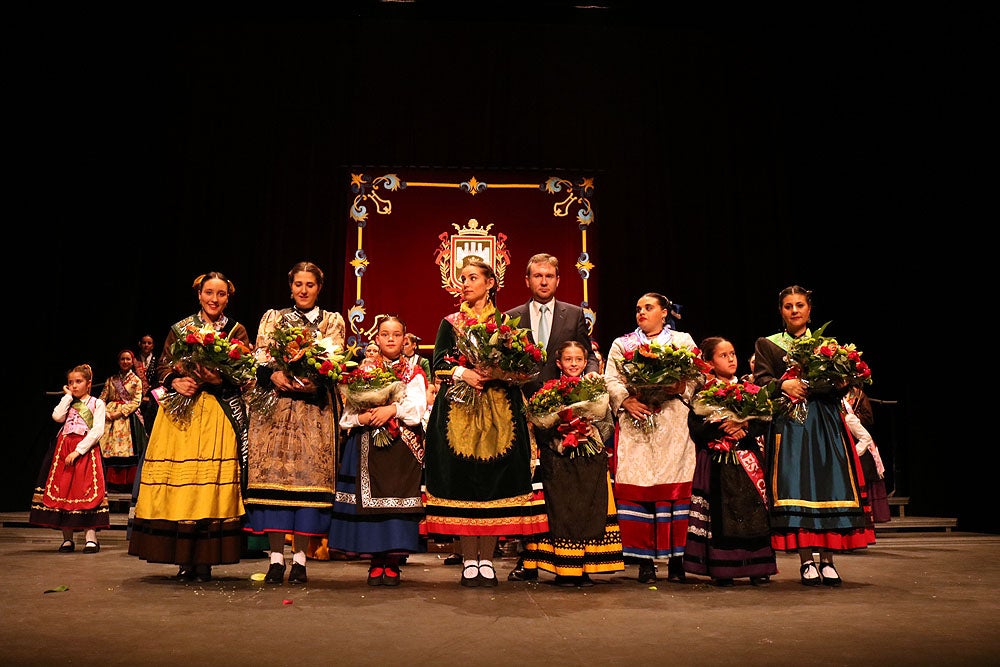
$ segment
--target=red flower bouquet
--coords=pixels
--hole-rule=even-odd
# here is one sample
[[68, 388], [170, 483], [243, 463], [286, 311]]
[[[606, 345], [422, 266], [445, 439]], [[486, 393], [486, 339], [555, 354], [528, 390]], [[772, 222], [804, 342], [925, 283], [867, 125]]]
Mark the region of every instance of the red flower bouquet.
[[[388, 405], [402, 399], [405, 394], [406, 386], [402, 380], [405, 364], [401, 363], [392, 365], [366, 359], [355, 369], [343, 375], [340, 380], [342, 393], [346, 405], [355, 412], [363, 412], [369, 409]], [[388, 447], [399, 434], [399, 426], [397, 420], [393, 418], [383, 425], [374, 429], [371, 434], [373, 444], [377, 447]]]
[[[789, 366], [782, 378], [787, 379], [797, 378], [807, 386], [810, 392], [829, 392], [851, 386], [862, 386], [872, 383], [871, 371], [868, 365], [862, 358], [862, 352], [853, 344], [841, 344], [834, 338], [823, 335], [830, 322], [826, 322], [809, 336], [800, 338], [792, 342], [787, 351], [785, 358]], [[786, 398], [790, 415], [800, 423], [804, 422], [808, 411], [808, 400], [796, 402]]]
[[[171, 346], [169, 354], [175, 371], [196, 379], [200, 382], [204, 381], [206, 372], [217, 374], [239, 387], [249, 385], [255, 379], [257, 364], [252, 351], [242, 340], [224, 337], [213, 326], [199, 327], [193, 324], [187, 324], [183, 333]], [[180, 428], [186, 428], [190, 423], [191, 411], [196, 400], [195, 396], [189, 397], [171, 390], [163, 393], [159, 400], [160, 408], [174, 419]]]
[[604, 451], [603, 441], [594, 423], [607, 415], [609, 408], [609, 396], [602, 376], [593, 378], [579, 377], [564, 377], [547, 381], [525, 404], [525, 412], [528, 420], [538, 428], [555, 430], [552, 441], [557, 452], [572, 457], [579, 455], [590, 456]]
[[[693, 411], [698, 415], [705, 417], [707, 422], [718, 422], [728, 419], [741, 422], [752, 420], [771, 421], [774, 410], [774, 405], [770, 398], [770, 391], [751, 382], [732, 383], [713, 381], [695, 395], [692, 404]], [[735, 438], [727, 435], [708, 444], [709, 448], [724, 455], [728, 455], [737, 442]]]
[[[709, 365], [700, 358], [700, 350], [695, 347], [691, 348], [653, 341], [639, 345], [636, 349], [625, 351], [622, 360], [616, 360], [616, 365], [624, 380], [630, 395], [635, 396], [643, 403], [657, 409], [668, 400], [678, 397], [675, 388], [678, 383], [700, 378], [710, 369]], [[649, 431], [655, 428], [655, 414], [635, 425]]]
[[[546, 352], [532, 341], [529, 329], [518, 328], [520, 317], [511, 318], [505, 314], [498, 316], [500, 321], [479, 322], [476, 318], [459, 315], [457, 321], [452, 323], [456, 331], [456, 344], [460, 357], [452, 360], [462, 366], [474, 369], [488, 379], [521, 384], [535, 377], [540, 371], [546, 359]], [[476, 390], [462, 382], [455, 382], [447, 393], [452, 403], [473, 404], [477, 394]]]
[[[299, 326], [279, 326], [272, 332], [270, 342], [266, 349], [258, 349], [257, 354], [262, 357], [261, 362], [285, 373], [301, 384], [300, 379], [339, 381], [343, 373], [356, 366], [358, 362], [350, 361], [331, 340], [320, 338], [317, 331]], [[257, 386], [247, 395], [247, 403], [250, 411], [266, 416], [272, 413], [278, 402], [279, 394], [274, 388]]]
[[319, 338], [318, 332], [301, 327], [279, 327], [274, 330], [271, 343], [266, 351], [277, 368], [297, 378], [323, 378], [338, 382], [344, 372], [357, 366], [357, 362], [349, 361], [330, 340]]

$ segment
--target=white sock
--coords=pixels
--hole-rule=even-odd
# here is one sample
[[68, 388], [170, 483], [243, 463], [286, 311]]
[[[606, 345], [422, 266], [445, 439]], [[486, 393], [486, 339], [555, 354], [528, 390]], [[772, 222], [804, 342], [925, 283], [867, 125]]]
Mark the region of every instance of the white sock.
[[806, 569], [802, 576], [806, 579], [814, 579], [819, 577], [818, 570], [815, 566], [815, 561], [808, 561], [802, 566], [811, 565], [812, 567]]
[[293, 554], [293, 563], [295, 563], [304, 566], [306, 565], [306, 555], [304, 551], [298, 551]]
[[276, 551], [272, 551], [270, 554], [270, 562], [273, 564], [284, 564], [284, 557], [283, 552]]
[[833, 579], [840, 578], [834, 567], [832, 563], [821, 563], [821, 573], [824, 578], [829, 578]]
[[[480, 573], [484, 578], [490, 579], [494, 578], [494, 570], [493, 565], [491, 560], [480, 560], [478, 564]], [[483, 566], [489, 566], [490, 569], [486, 570], [482, 570]]]

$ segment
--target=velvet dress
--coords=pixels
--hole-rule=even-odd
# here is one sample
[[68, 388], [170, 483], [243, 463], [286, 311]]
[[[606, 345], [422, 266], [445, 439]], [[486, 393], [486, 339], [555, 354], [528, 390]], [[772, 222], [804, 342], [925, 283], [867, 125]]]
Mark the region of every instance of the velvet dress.
[[[533, 475], [537, 460], [523, 409], [524, 401], [519, 385], [499, 380], [488, 381], [473, 406], [451, 402], [448, 395], [453, 383], [451, 376], [460, 355], [456, 343], [458, 321], [469, 313], [451, 314], [441, 322], [436, 339], [432, 368], [442, 381], [428, 423], [425, 460], [425, 519], [421, 530], [425, 535], [524, 536], [546, 532], [548, 526], [541, 484], [534, 484]], [[481, 323], [496, 317], [496, 310], [490, 306], [480, 317]]]
[[[803, 424], [786, 414], [777, 414], [770, 426], [765, 446], [768, 492], [771, 502], [770, 520], [773, 548], [777, 551], [793, 552], [803, 548], [843, 552], [864, 548], [875, 542], [859, 474], [860, 464], [852, 438], [842, 416], [842, 400], [845, 390], [811, 391], [807, 401], [808, 412]], [[775, 381], [775, 398], [780, 396], [780, 380], [787, 369], [786, 351], [793, 338], [785, 332], [756, 340], [754, 382], [762, 387]]]

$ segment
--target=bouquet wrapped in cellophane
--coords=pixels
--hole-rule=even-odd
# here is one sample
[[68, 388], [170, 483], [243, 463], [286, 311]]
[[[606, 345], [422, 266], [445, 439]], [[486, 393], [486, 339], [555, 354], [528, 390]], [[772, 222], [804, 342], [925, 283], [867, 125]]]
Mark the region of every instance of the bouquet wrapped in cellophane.
[[[489, 321], [481, 323], [474, 317], [464, 318], [461, 314], [454, 324], [459, 358], [448, 358], [464, 367], [474, 369], [488, 380], [498, 380], [515, 384], [522, 384], [537, 376], [546, 360], [546, 351], [532, 342], [530, 329], [519, 328], [520, 317], [498, 316], [499, 321]], [[473, 406], [480, 392], [462, 381], [453, 382], [447, 393], [448, 399], [455, 404]]]
[[[794, 340], [786, 352], [785, 360], [790, 365], [781, 379], [798, 379], [808, 387], [810, 394], [816, 392], [827, 393], [853, 386], [872, 384], [871, 371], [854, 344], [841, 344], [834, 338], [823, 335], [830, 322], [826, 322], [809, 336]], [[784, 395], [780, 400], [781, 406], [788, 411], [790, 417], [803, 424], [808, 413], [808, 399], [796, 401]]]
[[[370, 409], [387, 405], [402, 400], [405, 394], [406, 386], [402, 380], [405, 363], [386, 364], [366, 358], [356, 369], [343, 374], [340, 380], [341, 392], [348, 409], [359, 413]], [[385, 424], [372, 430], [371, 436], [373, 444], [377, 447], [388, 447], [399, 434], [399, 427], [396, 419], [392, 418]]]
[[[204, 383], [209, 373], [222, 376], [226, 380], [240, 388], [255, 380], [257, 364], [250, 347], [240, 340], [223, 336], [211, 326], [201, 327], [189, 323], [168, 351], [175, 371]], [[190, 424], [191, 413], [196, 397], [188, 397], [171, 390], [166, 392], [160, 400], [160, 407], [183, 428]]]
[[[357, 362], [350, 360], [330, 338], [321, 338], [318, 331], [300, 326], [280, 326], [273, 329], [268, 346], [256, 351], [260, 363], [270, 366], [291, 376], [293, 383], [303, 384], [302, 380], [309, 380], [315, 383], [324, 380], [337, 384], [345, 371], [357, 366]], [[280, 394], [272, 387], [256, 386], [247, 396], [248, 408], [253, 412], [266, 416], [272, 414]]]
[[547, 381], [525, 404], [525, 412], [529, 421], [538, 428], [556, 431], [552, 434], [552, 443], [555, 450], [570, 457], [581, 456], [591, 456], [605, 451], [603, 439], [595, 424], [598, 420], [605, 419], [609, 409], [609, 396], [603, 376], [590, 377], [564, 377]]
[[[763, 388], [751, 382], [730, 383], [718, 381], [712, 381], [696, 394], [692, 401], [692, 408], [695, 414], [705, 417], [707, 422], [718, 422], [728, 419], [744, 423], [752, 420], [771, 421], [775, 407], [770, 398], [769, 388]], [[731, 452], [738, 440], [726, 434], [722, 438], [710, 442], [708, 446], [717, 453], [717, 461], [731, 456]]]
[[640, 421], [630, 417], [636, 427], [648, 432], [656, 428], [655, 413], [665, 402], [679, 396], [675, 388], [677, 383], [701, 378], [711, 367], [699, 357], [699, 349], [652, 341], [639, 345], [635, 350], [626, 350], [621, 360], [616, 360], [616, 367], [624, 379], [629, 394], [654, 409], [654, 413]]

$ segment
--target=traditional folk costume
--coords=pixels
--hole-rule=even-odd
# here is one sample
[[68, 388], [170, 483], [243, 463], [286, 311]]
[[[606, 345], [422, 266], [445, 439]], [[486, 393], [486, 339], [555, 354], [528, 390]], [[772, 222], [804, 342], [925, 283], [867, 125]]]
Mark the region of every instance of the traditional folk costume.
[[746, 577], [763, 578], [777, 573], [775, 552], [771, 546], [767, 496], [761, 450], [756, 436], [766, 433], [768, 422], [757, 420], [747, 421], [747, 435], [732, 445], [729, 454], [715, 450], [711, 444], [727, 436], [716, 421], [711, 423], [691, 410], [688, 417], [689, 430], [696, 445], [696, 463], [693, 481], [688, 533], [684, 556], [684, 568], [686, 572], [722, 580]]
[[415, 353], [408, 357], [403, 357], [410, 368], [414, 370], [419, 367], [423, 372], [425, 379], [425, 384], [428, 388], [433, 383], [432, 374], [430, 366], [430, 361], [418, 353]]
[[[421, 528], [426, 535], [514, 536], [544, 533], [548, 527], [541, 484], [533, 484], [533, 473], [537, 462], [523, 409], [524, 399], [518, 386], [501, 380], [488, 381], [473, 405], [455, 404], [449, 400], [448, 391], [453, 385], [451, 375], [457, 367], [456, 329], [464, 319], [478, 316], [463, 302], [462, 311], [445, 317], [437, 333], [432, 367], [442, 381], [428, 424], [425, 470], [425, 521]], [[494, 306], [488, 305], [478, 317], [480, 322], [496, 319]]]
[[[265, 413], [251, 412], [247, 484], [244, 500], [247, 512], [246, 530], [259, 535], [275, 532], [304, 535], [320, 540], [328, 536], [335, 491], [337, 453], [340, 431], [338, 423], [340, 410], [337, 392], [322, 379], [314, 381], [320, 386], [315, 393], [281, 392], [273, 409]], [[302, 327], [343, 347], [346, 327], [342, 315], [315, 307], [306, 313], [294, 308], [267, 311], [262, 318], [258, 330], [257, 351], [259, 355], [267, 351], [277, 327]], [[270, 376], [278, 367], [266, 357], [258, 369], [258, 388], [271, 388]]]
[[[687, 535], [692, 483], [695, 465], [695, 445], [689, 434], [687, 419], [689, 408], [681, 400], [671, 399], [664, 402], [655, 414], [655, 428], [647, 430], [636, 424], [628, 414], [623, 412], [619, 415], [617, 439], [612, 464], [615, 496], [625, 556], [647, 559], [683, 556]], [[651, 339], [638, 329], [614, 340], [609, 353], [605, 376], [613, 411], [618, 411], [629, 394], [628, 383], [617, 368], [626, 352], [633, 351], [643, 344], [657, 341], [662, 344], [695, 348], [696, 344], [689, 334], [666, 329]], [[697, 382], [688, 381], [681, 396], [687, 402], [693, 397]]]
[[[95, 447], [104, 431], [106, 408], [103, 400], [89, 395], [77, 400], [67, 392], [52, 411], [52, 419], [62, 425], [44, 460], [33, 495], [29, 518], [31, 524], [57, 529], [74, 531], [110, 528], [110, 519], [100, 447]], [[65, 458], [74, 450], [81, 455], [72, 465], [66, 465]]]
[[373, 567], [379, 557], [397, 557], [420, 551], [420, 522], [423, 517], [421, 493], [424, 453], [424, 440], [421, 420], [427, 404], [425, 376], [419, 366], [411, 367], [401, 358], [395, 362], [383, 360], [384, 365], [398, 367], [405, 390], [392, 404], [396, 405], [397, 415], [382, 427], [361, 426], [359, 422], [360, 409], [347, 400], [339, 425], [348, 430], [348, 438], [343, 449], [337, 480], [333, 519], [329, 533], [328, 547], [352, 557], [373, 558]]
[[[866, 501], [863, 494], [858, 457], [843, 417], [842, 397], [846, 389], [828, 393], [812, 391], [807, 400], [808, 411], [804, 424], [786, 415], [777, 415], [770, 425], [766, 448], [767, 491], [772, 503], [770, 518], [773, 549], [790, 553], [805, 548], [842, 552], [865, 548], [875, 542], [874, 532], [866, 520]], [[780, 396], [780, 381], [788, 366], [784, 356], [794, 337], [785, 332], [756, 340], [755, 351], [755, 383], [763, 387], [774, 380], [776, 396]], [[803, 335], [812, 336], [808, 328]]]
[[105, 467], [106, 482], [109, 491], [120, 492], [132, 492], [138, 462], [147, 445], [147, 437], [143, 418], [139, 410], [142, 398], [143, 380], [130, 369], [124, 374], [117, 374], [107, 379], [100, 397], [107, 406], [106, 430], [100, 441], [101, 452]]
[[891, 521], [891, 513], [884, 478], [885, 468], [878, 449], [860, 414], [855, 409], [850, 394], [843, 399], [845, 411], [844, 418], [855, 444], [855, 450], [858, 455], [861, 468], [862, 488], [870, 509], [869, 522], [871, 529], [877, 523], [885, 523]]
[[[195, 395], [188, 425], [163, 409], [156, 420], [139, 475], [139, 488], [130, 537], [128, 553], [150, 562], [200, 566], [237, 563], [240, 559], [243, 539], [242, 527], [244, 508], [241, 493], [241, 476], [248, 456], [247, 417], [239, 389], [224, 378], [220, 385], [205, 384]], [[158, 369], [158, 383], [169, 388], [176, 377], [170, 355], [172, 344], [184, 335], [185, 325], [192, 323], [200, 327], [212, 326], [224, 336], [241, 340], [249, 346], [249, 338], [244, 326], [223, 316], [214, 324], [201, 321], [200, 313], [173, 324], [166, 338]]]
[[158, 404], [151, 392], [157, 385], [156, 377], [157, 371], [157, 356], [150, 353], [147, 357], [135, 356], [134, 371], [142, 381], [142, 397], [139, 410], [142, 417], [147, 439], [152, 430], [158, 408]]
[[[591, 456], [558, 447], [565, 439], [558, 427], [550, 428], [533, 428], [538, 444], [540, 459], [540, 476], [545, 493], [549, 531], [536, 541], [528, 541], [525, 546], [522, 565], [526, 570], [539, 569], [563, 577], [580, 577], [591, 574], [611, 574], [625, 569], [616, 505], [611, 485], [607, 453], [603, 448]], [[602, 443], [613, 441], [614, 422], [609, 408], [602, 418], [590, 421], [591, 434]]]

